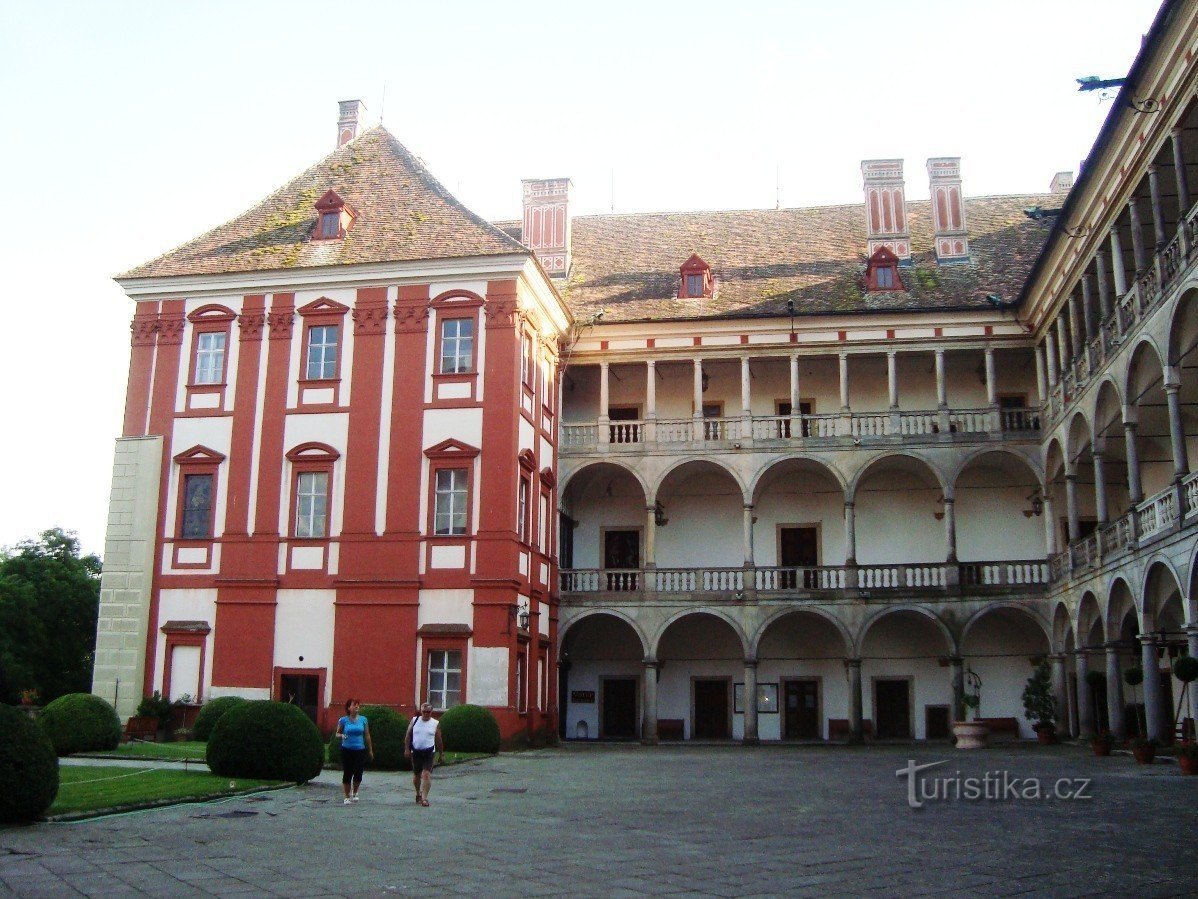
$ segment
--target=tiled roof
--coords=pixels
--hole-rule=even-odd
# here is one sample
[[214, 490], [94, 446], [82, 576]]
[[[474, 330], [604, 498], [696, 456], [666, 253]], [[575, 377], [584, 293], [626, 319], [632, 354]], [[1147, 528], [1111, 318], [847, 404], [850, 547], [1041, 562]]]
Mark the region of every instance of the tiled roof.
[[[864, 208], [860, 204], [799, 209], [581, 216], [572, 221], [572, 270], [563, 292], [574, 314], [580, 318], [605, 309], [604, 322], [787, 315], [787, 300], [794, 300], [796, 315], [903, 310], [994, 309], [986, 295], [996, 295], [1006, 302], [1015, 301], [1048, 233], [1048, 223], [1030, 220], [1021, 211], [1029, 205], [1059, 206], [1060, 195], [1029, 195], [969, 198], [965, 200], [970, 250], [969, 263], [938, 265], [932, 253], [933, 233], [929, 200], [907, 202], [914, 266], [899, 271], [908, 291], [866, 293], [862, 288], [866, 241]], [[716, 292], [710, 299], [678, 299], [679, 267], [694, 251], [712, 266]], [[519, 234], [519, 222], [496, 223], [513, 237]]]
[[[329, 155], [246, 212], [199, 237], [117, 277], [130, 278], [254, 271], [332, 265], [528, 253], [522, 245], [460, 204], [394, 136], [378, 125]], [[318, 216], [313, 203], [327, 190], [334, 189], [358, 214], [343, 240], [309, 242], [309, 237]]]

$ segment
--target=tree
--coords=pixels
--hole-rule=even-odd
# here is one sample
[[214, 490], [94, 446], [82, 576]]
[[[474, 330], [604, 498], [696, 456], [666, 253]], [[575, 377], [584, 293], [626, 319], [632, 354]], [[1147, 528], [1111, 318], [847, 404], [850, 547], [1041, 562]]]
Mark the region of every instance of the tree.
[[0, 702], [15, 703], [20, 689], [38, 689], [42, 703], [68, 693], [90, 692], [99, 600], [101, 561], [94, 555], [81, 556], [79, 542], [74, 533], [55, 528], [0, 552]]

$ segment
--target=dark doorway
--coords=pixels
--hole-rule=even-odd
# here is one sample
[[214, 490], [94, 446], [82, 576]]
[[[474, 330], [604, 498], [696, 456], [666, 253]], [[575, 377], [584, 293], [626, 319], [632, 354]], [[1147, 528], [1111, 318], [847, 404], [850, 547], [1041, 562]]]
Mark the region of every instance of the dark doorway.
[[640, 430], [638, 426], [616, 424], [620, 422], [633, 422], [639, 420], [639, 407], [610, 407], [608, 411], [609, 423], [609, 442], [613, 444], [635, 443], [640, 442]]
[[281, 674], [280, 679], [280, 700], [300, 707], [314, 723], [318, 723], [317, 718], [319, 699], [319, 676], [313, 675]]
[[[801, 418], [801, 433], [803, 437], [809, 436], [809, 423], [806, 417], [812, 414], [812, 403], [808, 401], [801, 401], [799, 412]], [[792, 415], [793, 405], [788, 401], [776, 401], [776, 414], [780, 417], [788, 417]], [[779, 423], [779, 432], [781, 437], [789, 439], [792, 435], [791, 422], [788, 418]]]
[[726, 739], [730, 736], [728, 714], [728, 680], [695, 679], [694, 684], [694, 724], [692, 737], [696, 739]]
[[600, 739], [636, 739], [637, 680], [633, 678], [604, 678], [602, 682], [602, 711]]
[[878, 739], [911, 739], [909, 680], [903, 679], [881, 679], [875, 681], [875, 732]]
[[818, 692], [819, 685], [817, 680], [793, 680], [785, 682], [785, 739], [811, 739], [821, 739], [820, 714]]
[[639, 589], [636, 571], [640, 566], [640, 532], [636, 530], [606, 530], [604, 534], [604, 568], [609, 570], [607, 576], [607, 591], [626, 591]]
[[818, 565], [818, 532], [816, 527], [781, 527], [779, 535], [779, 564], [784, 570], [780, 573], [779, 584], [782, 589], [813, 589], [816, 585], [814, 581], [817, 573], [811, 570]]
[[1094, 718], [1094, 726], [1097, 733], [1109, 732], [1110, 728], [1107, 701], [1107, 690], [1105, 680], [1099, 680], [1091, 686], [1092, 707]]
[[726, 440], [726, 424], [723, 420], [723, 403], [704, 403], [702, 407], [702, 413], [704, 420], [704, 440]]
[[930, 740], [947, 740], [950, 736], [950, 711], [947, 705], [927, 705], [925, 709], [926, 738]]

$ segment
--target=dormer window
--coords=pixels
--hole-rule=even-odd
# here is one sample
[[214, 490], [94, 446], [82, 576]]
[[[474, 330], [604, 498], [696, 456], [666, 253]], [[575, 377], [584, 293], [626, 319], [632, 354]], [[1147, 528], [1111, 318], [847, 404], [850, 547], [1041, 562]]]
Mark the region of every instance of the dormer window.
[[680, 267], [679, 298], [710, 298], [713, 294], [713, 281], [710, 266], [700, 257], [696, 254], [692, 254]]
[[865, 277], [865, 290], [870, 291], [887, 292], [885, 291], [902, 291], [906, 290], [898, 271], [899, 260], [895, 254], [885, 247], [881, 247], [868, 259]]
[[333, 240], [343, 238], [352, 224], [355, 214], [354, 210], [333, 190], [328, 190], [316, 201], [315, 206], [318, 213], [318, 221], [310, 237], [314, 240]]

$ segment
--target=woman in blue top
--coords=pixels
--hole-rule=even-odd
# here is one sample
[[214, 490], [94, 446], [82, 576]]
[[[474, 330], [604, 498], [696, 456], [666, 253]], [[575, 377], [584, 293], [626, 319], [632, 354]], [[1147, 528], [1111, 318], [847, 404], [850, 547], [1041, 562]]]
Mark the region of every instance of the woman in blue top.
[[342, 782], [344, 797], [343, 804], [348, 805], [359, 800], [358, 793], [362, 779], [367, 753], [373, 761], [373, 750], [368, 720], [365, 716], [359, 715], [360, 703], [355, 699], [348, 699], [345, 704], [346, 715], [339, 719], [335, 736], [341, 741], [341, 752], [343, 772]]

